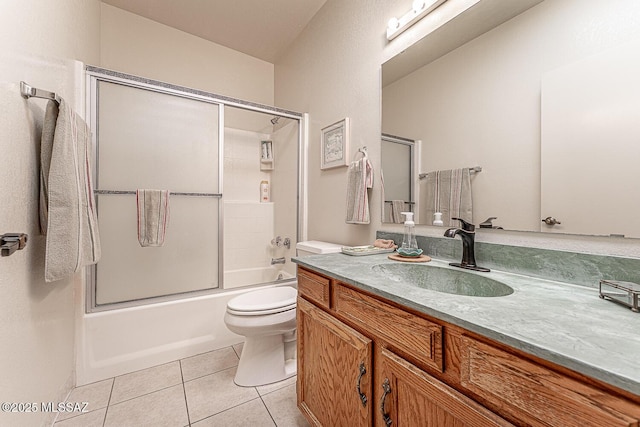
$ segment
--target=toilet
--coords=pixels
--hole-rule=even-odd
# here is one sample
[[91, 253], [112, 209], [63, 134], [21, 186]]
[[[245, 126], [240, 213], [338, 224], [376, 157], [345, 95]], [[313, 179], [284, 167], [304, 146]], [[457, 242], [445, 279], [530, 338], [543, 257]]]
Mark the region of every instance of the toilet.
[[[224, 320], [227, 327], [231, 332], [244, 336], [245, 340], [234, 380], [237, 385], [246, 387], [263, 385], [284, 380], [295, 375], [297, 371], [296, 350], [296, 309], [297, 289], [291, 286], [278, 286], [244, 293], [231, 299], [227, 304]], [[311, 241], [301, 242], [296, 245], [298, 256], [322, 253], [339, 252], [342, 246], [325, 242]]]

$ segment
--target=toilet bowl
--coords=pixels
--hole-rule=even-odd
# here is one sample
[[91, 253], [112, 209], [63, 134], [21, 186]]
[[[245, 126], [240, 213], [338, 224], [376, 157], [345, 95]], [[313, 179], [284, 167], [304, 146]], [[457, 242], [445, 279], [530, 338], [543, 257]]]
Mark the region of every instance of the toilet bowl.
[[297, 290], [290, 286], [282, 286], [247, 292], [232, 299], [228, 302], [224, 320], [228, 329], [236, 334], [244, 336], [245, 340], [234, 381], [238, 386], [257, 386], [281, 381], [296, 374], [297, 367], [295, 357], [296, 335], [296, 306]]
[[[247, 292], [232, 299], [228, 302], [224, 320], [228, 329], [236, 334], [244, 336], [245, 340], [234, 381], [238, 386], [257, 386], [281, 381], [295, 375], [297, 370], [296, 351], [296, 307], [297, 289], [291, 286], [282, 286]], [[341, 245], [319, 241], [305, 241], [296, 243], [297, 257], [337, 252], [341, 252]]]

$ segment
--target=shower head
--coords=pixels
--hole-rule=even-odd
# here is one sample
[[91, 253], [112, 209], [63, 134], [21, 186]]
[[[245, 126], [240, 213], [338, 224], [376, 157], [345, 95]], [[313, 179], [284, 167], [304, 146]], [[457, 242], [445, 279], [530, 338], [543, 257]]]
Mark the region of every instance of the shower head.
[[270, 120], [273, 125], [276, 125], [278, 122], [280, 118], [279, 116], [275, 116]]

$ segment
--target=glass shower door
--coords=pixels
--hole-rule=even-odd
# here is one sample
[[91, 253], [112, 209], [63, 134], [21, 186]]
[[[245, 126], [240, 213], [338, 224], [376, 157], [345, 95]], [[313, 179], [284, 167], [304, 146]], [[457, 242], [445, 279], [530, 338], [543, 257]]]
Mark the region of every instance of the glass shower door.
[[[219, 243], [220, 181], [219, 105], [179, 94], [98, 79], [96, 86], [97, 105], [96, 124], [96, 195], [103, 256], [95, 268], [95, 306], [216, 288], [220, 287]], [[164, 246], [160, 247], [140, 247], [137, 234], [137, 209], [135, 193], [137, 189], [170, 190], [170, 213]]]

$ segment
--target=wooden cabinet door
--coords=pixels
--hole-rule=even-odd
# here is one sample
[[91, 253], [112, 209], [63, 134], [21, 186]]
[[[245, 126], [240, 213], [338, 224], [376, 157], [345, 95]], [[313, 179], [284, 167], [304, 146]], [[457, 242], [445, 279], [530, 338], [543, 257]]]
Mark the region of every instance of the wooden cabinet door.
[[298, 406], [312, 425], [330, 427], [372, 426], [372, 341], [363, 335], [334, 318], [304, 299], [299, 298], [297, 303], [298, 341], [298, 351], [297, 398]]
[[471, 426], [476, 427], [513, 426], [511, 424], [469, 398], [460, 393], [383, 347], [379, 365], [381, 372], [379, 376], [381, 384], [380, 399], [376, 407], [376, 426], [387, 427], [419, 426], [424, 427], [458, 427]]

